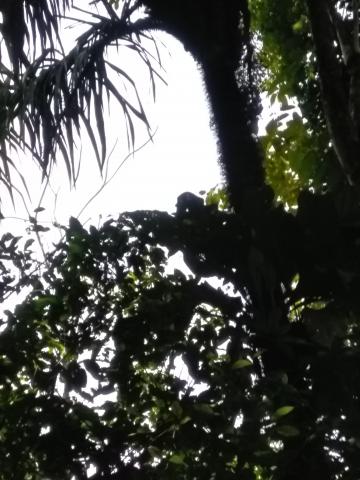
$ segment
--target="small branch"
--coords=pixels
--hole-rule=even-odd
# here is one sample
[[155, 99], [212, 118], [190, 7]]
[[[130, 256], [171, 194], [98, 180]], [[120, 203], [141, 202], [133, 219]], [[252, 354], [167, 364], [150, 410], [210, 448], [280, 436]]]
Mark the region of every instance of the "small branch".
[[[156, 132], [156, 130], [142, 145], [125, 156], [125, 157], [113, 173], [109, 178], [105, 177], [104, 181], [100, 187], [90, 198], [81, 209], [75, 218], [79, 218], [80, 216], [89, 205], [114, 178], [120, 169], [130, 157], [141, 150], [152, 140]], [[109, 155], [108, 161], [113, 152], [116, 145], [116, 143]]]

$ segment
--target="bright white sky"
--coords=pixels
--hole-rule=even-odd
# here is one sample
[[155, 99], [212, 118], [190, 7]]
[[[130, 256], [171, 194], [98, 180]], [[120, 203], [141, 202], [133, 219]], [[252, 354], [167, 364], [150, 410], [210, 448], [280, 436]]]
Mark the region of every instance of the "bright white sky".
[[[145, 111], [155, 134], [154, 139], [134, 155], [129, 157], [113, 179], [94, 199], [79, 217], [80, 222], [98, 224], [109, 215], [116, 217], [121, 211], [141, 209], [175, 210], [177, 196], [186, 190], [196, 193], [207, 190], [221, 182], [215, 134], [210, 127], [210, 115], [200, 73], [195, 63], [179, 42], [168, 35], [158, 34], [162, 65], [164, 69], [161, 73], [168, 85], [158, 81], [156, 99], [154, 103], [150, 91], [148, 73], [136, 55], [130, 56], [127, 49], [112, 50], [110, 60], [128, 73], [136, 81]], [[41, 203], [45, 210], [39, 214], [38, 219], [44, 226], [53, 222], [67, 224], [69, 216], [78, 216], [80, 212], [101, 186], [102, 182], [90, 142], [84, 129], [78, 147], [82, 159], [80, 175], [75, 189], [70, 189], [64, 165], [61, 160], [50, 176], [50, 184]], [[122, 111], [119, 104], [113, 98], [107, 127], [108, 151], [116, 144], [109, 163], [109, 177], [128, 154], [128, 149]], [[39, 170], [30, 158], [21, 156], [17, 161], [13, 153], [12, 158], [16, 161], [27, 182], [31, 198], [25, 198], [29, 215], [38, 206], [44, 186]], [[16, 196], [16, 212], [6, 196], [2, 195], [2, 210], [6, 217], [1, 223], [2, 230], [23, 233], [29, 216], [20, 198]], [[67, 28], [62, 36], [66, 48], [71, 49], [80, 30]], [[145, 130], [141, 124], [135, 127], [137, 149], [148, 139]], [[166, 46], [161, 48], [160, 41]]]
[[[174, 211], [178, 195], [185, 191], [196, 193], [208, 190], [221, 182], [215, 136], [210, 127], [210, 114], [200, 73], [195, 63], [179, 42], [167, 35], [158, 35], [167, 47], [161, 48], [161, 58], [164, 69], [163, 76], [168, 85], [157, 82], [157, 101], [153, 102], [150, 94], [148, 77], [136, 61], [124, 61], [122, 52], [112, 55], [111, 60], [130, 74], [142, 91], [141, 98], [153, 131], [157, 130], [153, 142], [148, 144], [125, 162], [115, 177], [88, 206], [79, 218], [82, 223], [97, 225], [109, 215], [116, 217], [124, 210], [154, 209]], [[90, 142], [84, 132], [81, 139], [82, 161], [80, 175], [75, 189], [70, 189], [65, 169], [62, 161], [52, 172], [49, 186], [41, 203], [45, 209], [37, 218], [42, 225], [51, 226], [54, 221], [66, 225], [70, 216], [77, 216], [89, 200], [100, 188], [102, 183]], [[118, 136], [118, 141], [110, 159], [109, 177], [128, 154], [127, 144], [120, 106], [112, 100], [107, 130], [110, 150]], [[31, 159], [21, 156], [18, 160], [19, 170], [23, 173], [30, 191], [30, 199], [25, 197], [27, 209], [31, 216], [39, 203], [44, 185], [39, 171]], [[6, 217], [1, 223], [1, 230], [24, 235], [25, 228], [28, 224], [28, 214], [20, 198], [16, 196], [16, 212], [8, 199], [3, 197], [3, 212]], [[137, 135], [136, 147], [140, 147], [147, 138], [141, 125], [136, 131]], [[184, 364], [178, 361], [177, 374], [184, 378], [189, 378]]]
[[[128, 158], [115, 177], [90, 204], [79, 218], [83, 223], [91, 217], [92, 223], [97, 224], [100, 216], [104, 219], [108, 214], [116, 216], [122, 211], [141, 209], [156, 209], [174, 211], [177, 196], [185, 191], [199, 192], [211, 188], [221, 181], [220, 169], [217, 160], [216, 138], [210, 128], [210, 116], [200, 74], [195, 63], [179, 42], [166, 34], [160, 37], [167, 47], [161, 48], [161, 59], [164, 67], [163, 76], [168, 85], [158, 82], [155, 103], [149, 91], [148, 76], [143, 74], [147, 72], [139, 66], [140, 70], [132, 75], [143, 91], [141, 97], [153, 131], [157, 130], [154, 139], [134, 155]], [[102, 183], [90, 142], [85, 133], [82, 137], [82, 163], [78, 182], [75, 189], [70, 190], [64, 167], [60, 161], [57, 168], [53, 170], [50, 180], [51, 185], [41, 205], [47, 209], [39, 215], [39, 221], [66, 223], [70, 215], [77, 216], [82, 208], [98, 189]], [[108, 122], [109, 151], [119, 138], [110, 160], [109, 175], [113, 172], [126, 156], [128, 152], [125, 127], [122, 123], [122, 112], [120, 107], [113, 99]], [[30, 188], [31, 200], [25, 199], [30, 213], [37, 207], [43, 186], [39, 172], [30, 158], [20, 158], [20, 169], [23, 173]], [[4, 212], [6, 216], [27, 217], [26, 211], [18, 198], [14, 214], [10, 202], [4, 202]], [[24, 228], [24, 221], [7, 219], [2, 221], [2, 229], [12, 231]], [[138, 148], [146, 141], [146, 133], [140, 124], [136, 131], [138, 137], [136, 141]], [[110, 60], [120, 65], [125, 71], [127, 66], [119, 57], [114, 55]]]
[[[167, 47], [162, 49], [163, 76], [168, 85], [158, 82], [155, 103], [148, 91], [148, 77], [144, 77], [142, 98], [144, 107], [155, 135], [154, 139], [132, 157], [128, 158], [115, 177], [90, 204], [79, 218], [82, 223], [97, 225], [109, 215], [116, 217], [124, 210], [153, 209], [175, 211], [176, 199], [183, 191], [191, 191], [197, 194], [212, 187], [221, 182], [215, 136], [210, 127], [210, 115], [200, 74], [195, 63], [179, 42], [167, 35], [160, 35]], [[40, 224], [50, 227], [54, 221], [66, 225], [70, 216], [77, 216], [83, 207], [99, 188], [102, 183], [90, 142], [85, 133], [82, 139], [82, 165], [76, 189], [70, 190], [64, 166], [60, 161], [50, 176], [50, 185], [41, 204], [46, 209], [37, 216]], [[127, 144], [120, 106], [113, 101], [114, 108], [109, 117], [109, 151], [117, 135], [119, 139], [110, 160], [110, 175], [128, 154]], [[25, 235], [25, 229], [28, 225], [28, 215], [20, 197], [16, 196], [16, 211], [7, 197], [3, 202], [3, 210], [6, 218], [0, 222], [2, 232], [10, 231], [14, 234]], [[20, 156], [18, 161], [30, 191], [31, 199], [25, 198], [30, 215], [39, 204], [44, 186], [39, 171], [31, 159]], [[55, 229], [43, 237], [44, 244], [57, 240], [62, 233]], [[177, 360], [176, 372], [183, 378], [189, 378], [185, 364]], [[147, 139], [144, 129], [139, 127], [137, 145], [141, 146]], [[173, 260], [186, 271], [186, 267], [176, 255]], [[138, 71], [140, 84], [145, 71]], [[114, 63], [119, 59], [115, 57], [110, 60]]]

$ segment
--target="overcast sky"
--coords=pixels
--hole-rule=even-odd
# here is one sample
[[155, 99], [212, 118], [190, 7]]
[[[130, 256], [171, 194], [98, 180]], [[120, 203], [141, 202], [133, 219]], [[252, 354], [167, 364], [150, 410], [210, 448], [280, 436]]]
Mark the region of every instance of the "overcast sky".
[[[114, 178], [89, 205], [79, 217], [84, 222], [91, 218], [93, 223], [110, 214], [117, 216], [121, 211], [140, 209], [157, 209], [174, 211], [177, 196], [186, 190], [198, 193], [202, 190], [207, 190], [221, 181], [215, 136], [210, 127], [210, 115], [200, 74], [195, 63], [179, 42], [167, 35], [162, 35], [161, 40], [167, 45], [161, 49], [161, 58], [164, 69], [162, 74], [168, 85], [158, 82], [155, 103], [151, 97], [148, 79], [140, 65], [130, 72], [140, 87], [141, 97], [154, 134], [153, 141], [127, 159]], [[84, 132], [78, 145], [82, 160], [79, 178], [75, 189], [70, 190], [64, 166], [60, 161], [59, 166], [53, 170], [49, 187], [41, 204], [46, 210], [39, 215], [39, 220], [66, 223], [70, 215], [77, 216], [81, 209], [99, 188], [102, 182], [88, 138]], [[128, 150], [121, 108], [116, 102], [112, 100], [108, 123], [109, 152], [115, 144], [109, 163], [109, 177], [128, 154]], [[18, 160], [30, 189], [32, 203], [27, 197], [26, 202], [30, 211], [37, 207], [43, 186], [40, 175], [31, 159], [22, 157]], [[18, 199], [15, 213], [8, 202], [4, 202], [5, 215], [26, 218], [26, 211]], [[139, 124], [136, 146], [139, 147], [148, 139], [144, 130]], [[111, 60], [119, 64], [126, 70], [127, 66], [120, 55], [113, 52]], [[1, 226], [7, 230], [19, 225], [19, 221], [5, 220]], [[131, 58], [128, 65], [130, 70], [135, 64], [130, 65]]]
[[[222, 181], [219, 167], [215, 136], [210, 127], [210, 114], [200, 73], [189, 53], [184, 50], [181, 44], [168, 35], [158, 34], [162, 65], [162, 75], [168, 85], [157, 82], [156, 101], [152, 99], [148, 73], [137, 57], [127, 50], [113, 48], [109, 55], [110, 60], [132, 76], [136, 82], [154, 135], [153, 141], [126, 160], [114, 178], [91, 202], [79, 217], [82, 222], [96, 224], [109, 215], [117, 216], [122, 210], [155, 209], [174, 211], [177, 197], [184, 191], [199, 192], [209, 189]], [[39, 215], [39, 221], [50, 224], [54, 221], [66, 224], [70, 215], [77, 217], [83, 208], [99, 189], [102, 183], [90, 142], [84, 130], [77, 144], [78, 152], [81, 156], [81, 169], [76, 188], [70, 189], [64, 165], [59, 159], [59, 166], [53, 169], [48, 187], [40, 204], [46, 210]], [[117, 102], [112, 100], [107, 122], [108, 151], [114, 148], [109, 160], [108, 177], [112, 174], [129, 154], [121, 108]], [[41, 175], [33, 161], [28, 156], [17, 159], [13, 151], [12, 156], [26, 180], [31, 198], [24, 197], [30, 215], [39, 204], [44, 185], [41, 181]], [[28, 218], [28, 214], [20, 199], [16, 197], [16, 212], [3, 194], [3, 211], [6, 217]], [[24, 221], [7, 218], [1, 224], [2, 230], [19, 231], [24, 230]], [[66, 28], [61, 35], [67, 49], [72, 48], [79, 30]], [[136, 137], [136, 148], [140, 147], [148, 138], [142, 124], [135, 127]]]

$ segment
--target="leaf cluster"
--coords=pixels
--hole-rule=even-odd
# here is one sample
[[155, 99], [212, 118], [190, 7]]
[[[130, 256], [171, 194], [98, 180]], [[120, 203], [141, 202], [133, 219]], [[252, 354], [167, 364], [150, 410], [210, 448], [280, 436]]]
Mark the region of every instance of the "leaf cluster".
[[[35, 2], [28, 0], [19, 2], [18, 8], [27, 19], [24, 24], [23, 38], [33, 39], [32, 51], [33, 58], [25, 56], [22, 45], [20, 58], [12, 59], [12, 69], [0, 62], [0, 131], [1, 153], [4, 167], [1, 177], [4, 183], [11, 189], [11, 168], [16, 168], [7, 152], [11, 148], [23, 150], [32, 155], [41, 167], [44, 176], [50, 172], [51, 167], [60, 154], [64, 159], [70, 181], [75, 182], [78, 174], [78, 167], [75, 153], [76, 141], [80, 136], [80, 128], [84, 126], [94, 150], [100, 171], [102, 171], [107, 155], [107, 139], [104, 108], [109, 105], [113, 97], [123, 111], [127, 130], [127, 140], [129, 148], [134, 148], [136, 120], [144, 124], [150, 132], [150, 127], [134, 80], [126, 71], [106, 59], [106, 52], [112, 47], [121, 47], [139, 56], [149, 73], [149, 79], [154, 93], [154, 80], [156, 76], [161, 78], [157, 70], [161, 65], [152, 37], [147, 31], [151, 26], [147, 19], [129, 20], [134, 10], [131, 2], [125, 1], [117, 12], [109, 4], [103, 16], [91, 10], [82, 13], [87, 19], [73, 19], [79, 25], [87, 25], [87, 30], [78, 37], [76, 44], [69, 52], [65, 51], [59, 35], [60, 19], [67, 19], [66, 14], [71, 6], [69, 2]], [[4, 28], [1, 33], [5, 44], [10, 52], [15, 40]], [[114, 85], [114, 81], [125, 84], [123, 91]], [[37, 42], [41, 44], [41, 53], [37, 54]], [[15, 67], [20, 61], [21, 75]], [[21, 37], [20, 32], [16, 32], [17, 39]]]
[[278, 198], [289, 206], [296, 206], [298, 195], [302, 189], [310, 188], [314, 191], [337, 190], [344, 181], [342, 172], [334, 153], [326, 123], [321, 96], [317, 61], [311, 36], [311, 28], [305, 1], [250, 0], [249, 4], [252, 12], [253, 29], [257, 33], [259, 41], [258, 51], [259, 59], [265, 70], [262, 86], [262, 91], [268, 98], [275, 111], [274, 117], [268, 124], [262, 139], [265, 150], [265, 164], [266, 178]]
[[[332, 196], [302, 195], [296, 217], [277, 208], [269, 212], [262, 236], [256, 237], [236, 215], [204, 203], [202, 199], [187, 192], [179, 197], [175, 215], [157, 211], [124, 212], [117, 220], [109, 219], [99, 228], [85, 229], [74, 217], [64, 229], [64, 238], [48, 256], [47, 267], [34, 264], [28, 243], [22, 248], [17, 238], [6, 235], [0, 241], [3, 292], [26, 291], [25, 300], [6, 312], [0, 337], [0, 458], [2, 479], [26, 478], [30, 479], [171, 478], [281, 479], [290, 478], [356, 478], [360, 469], [358, 459], [359, 345], [359, 271], [358, 223], [349, 206], [335, 202]], [[169, 259], [179, 251], [192, 274], [187, 275], [169, 266]], [[222, 288], [212, 283], [215, 276]]]

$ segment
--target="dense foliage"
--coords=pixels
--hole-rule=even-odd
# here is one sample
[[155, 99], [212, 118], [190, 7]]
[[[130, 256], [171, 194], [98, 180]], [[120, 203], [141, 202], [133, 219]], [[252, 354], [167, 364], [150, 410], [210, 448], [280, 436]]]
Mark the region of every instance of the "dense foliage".
[[262, 89], [270, 98], [272, 102], [278, 102], [280, 111], [267, 126], [263, 142], [267, 154], [265, 166], [268, 180], [277, 194], [290, 205], [295, 204], [300, 190], [309, 187], [321, 192], [325, 188], [335, 191], [342, 190], [345, 179], [342, 172], [346, 171], [356, 184], [356, 173], [359, 155], [358, 144], [357, 95], [359, 82], [357, 65], [359, 56], [358, 39], [358, 11], [357, 2], [344, 1], [282, 0], [250, 0], [253, 26], [261, 41], [259, 54], [265, 73]]
[[[32, 250], [46, 229], [31, 216], [28, 239], [5, 233], [0, 240], [0, 298], [4, 312], [0, 332], [0, 480], [146, 479], [353, 480], [360, 478], [360, 383], [359, 362], [360, 214], [356, 157], [358, 144], [356, 92], [359, 27], [357, 2], [322, 0], [250, 0], [230, 0], [226, 8], [220, 0], [199, 0], [190, 16], [191, 1], [157, 1], [94, 2], [104, 10], [96, 14], [89, 3], [90, 24], [69, 53], [55, 48], [59, 18], [71, 4], [67, 1], [8, 0], [1, 3], [2, 29], [11, 68], [1, 63], [0, 132], [3, 183], [11, 189], [9, 146], [30, 150], [47, 174], [59, 151], [65, 160], [71, 180], [75, 178], [74, 134], [85, 126], [102, 168], [106, 152], [106, 133], [103, 121], [103, 94], [115, 96], [128, 122], [130, 144], [135, 138], [134, 118], [148, 124], [133, 80], [122, 67], [107, 62], [105, 52], [112, 46], [132, 49], [146, 64], [152, 81], [157, 74], [147, 42], [153, 29], [173, 30], [202, 66], [217, 129], [230, 196], [216, 187], [203, 199], [189, 192], [179, 196], [175, 214], [156, 211], [127, 212], [97, 228], [85, 229], [75, 217], [62, 228], [62, 239], [40, 262]], [[259, 143], [255, 133], [259, 88], [280, 102], [283, 112], [268, 125], [266, 134]], [[123, 78], [132, 89], [131, 101], [114, 85], [110, 71]], [[276, 199], [284, 201], [291, 209], [274, 202], [271, 188], [265, 185], [265, 178], [275, 191]], [[344, 51], [342, 41], [350, 31], [353, 40]], [[174, 267], [173, 255], [182, 257], [186, 265]], [[298, 112], [282, 116], [295, 103]], [[27, 56], [23, 45], [35, 41]], [[10, 29], [16, 13], [18, 31]], [[338, 120], [334, 114], [334, 101], [338, 101]], [[237, 8], [242, 30], [234, 19]], [[266, 176], [259, 168], [264, 157]]]
[[[17, 289], [30, 289], [25, 301], [7, 313], [0, 339], [1, 377], [1, 478], [87, 478], [86, 469], [92, 466], [97, 471], [90, 478], [229, 478], [324, 478], [357, 478], [360, 473], [358, 449], [359, 401], [359, 261], [358, 230], [339, 223], [338, 208], [328, 196], [321, 203], [309, 193], [302, 198], [296, 218], [276, 208], [267, 219], [266, 244], [253, 243], [250, 232], [235, 215], [203, 203], [202, 199], [185, 193], [179, 198], [176, 215], [147, 211], [122, 214], [118, 220], [109, 220], [100, 228], [85, 230], [75, 218], [64, 231], [64, 238], [48, 256], [46, 268], [35, 269], [28, 241], [25, 250], [18, 246], [19, 239], [6, 234], [2, 239], [3, 297]], [[166, 267], [168, 257], [180, 251], [192, 275]], [[274, 255], [274, 242], [281, 230], [283, 237], [273, 271], [265, 270], [264, 255]], [[217, 277], [222, 287], [211, 286], [205, 279]], [[272, 284], [271, 299], [264, 284]], [[179, 358], [184, 363], [179, 373]]]

